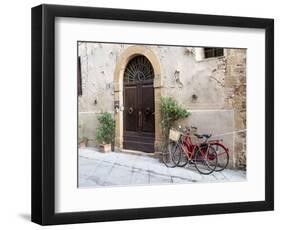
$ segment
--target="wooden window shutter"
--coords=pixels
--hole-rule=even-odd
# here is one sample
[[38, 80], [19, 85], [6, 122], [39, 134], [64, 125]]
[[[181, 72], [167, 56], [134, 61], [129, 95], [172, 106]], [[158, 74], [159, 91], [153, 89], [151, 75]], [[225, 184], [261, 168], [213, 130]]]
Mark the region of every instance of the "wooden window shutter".
[[78, 96], [81, 96], [82, 94], [82, 83], [81, 68], [81, 60], [80, 56], [78, 56], [77, 61], [77, 88]]
[[223, 50], [223, 48], [204, 48], [205, 58], [218, 57], [222, 56], [224, 55]]

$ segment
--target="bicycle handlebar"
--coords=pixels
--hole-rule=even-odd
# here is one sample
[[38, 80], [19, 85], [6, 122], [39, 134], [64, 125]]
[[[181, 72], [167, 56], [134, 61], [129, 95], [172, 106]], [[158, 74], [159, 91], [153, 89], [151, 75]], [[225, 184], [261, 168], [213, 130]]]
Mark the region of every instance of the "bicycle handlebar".
[[[198, 129], [198, 128], [194, 126], [189, 126], [191, 127], [186, 126], [183, 128], [180, 126], [178, 126], [179, 130], [184, 133], [191, 132], [192, 128], [196, 133]], [[202, 135], [195, 133], [194, 132], [194, 136], [195, 136], [200, 139], [205, 138], [205, 139], [209, 139], [212, 135], [213, 134], [200, 134]]]
[[185, 128], [181, 128], [181, 126], [177, 127], [181, 130], [186, 131], [191, 131], [191, 129], [193, 129], [197, 131], [198, 128], [194, 126], [189, 126], [191, 127], [187, 126], [183, 127]]
[[183, 133], [182, 134], [183, 136], [188, 135], [190, 135], [191, 134], [191, 130], [195, 131], [195, 133], [192, 133], [192, 135], [193, 135], [199, 139], [201, 139], [205, 138], [205, 140], [206, 142], [208, 138], [209, 139], [212, 135], [213, 134], [200, 134], [196, 133], [198, 128], [194, 126], [189, 126], [191, 127], [186, 126], [183, 128], [180, 126], [178, 126], [178, 130]]
[[213, 135], [211, 134], [204, 134], [200, 135], [198, 134], [194, 134], [197, 138], [201, 139], [204, 138], [208, 139]]

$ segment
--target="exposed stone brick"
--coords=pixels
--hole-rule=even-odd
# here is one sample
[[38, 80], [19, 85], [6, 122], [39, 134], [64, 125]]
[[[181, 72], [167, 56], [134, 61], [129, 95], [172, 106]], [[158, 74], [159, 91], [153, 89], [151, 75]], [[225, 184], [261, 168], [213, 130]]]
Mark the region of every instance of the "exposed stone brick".
[[235, 139], [234, 143], [235, 143], [234, 149], [236, 154], [235, 158], [239, 160], [236, 161], [236, 167], [242, 168], [246, 168], [246, 83], [246, 50], [242, 49], [227, 49], [226, 61], [228, 64], [226, 68], [226, 91], [229, 96], [233, 91], [233, 97], [226, 97], [225, 104], [226, 102], [226, 107], [233, 107], [235, 111], [234, 127], [236, 131]]

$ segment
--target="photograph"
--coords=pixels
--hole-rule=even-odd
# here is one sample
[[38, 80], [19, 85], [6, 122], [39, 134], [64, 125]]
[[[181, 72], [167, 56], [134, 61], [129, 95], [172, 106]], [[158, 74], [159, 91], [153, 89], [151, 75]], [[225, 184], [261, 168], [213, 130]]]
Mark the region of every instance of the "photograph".
[[247, 105], [246, 101], [247, 75], [247, 48], [213, 47], [160, 44], [136, 44], [93, 41], [77, 41], [77, 158], [78, 162], [77, 183], [77, 188], [92, 188], [122, 186], [131, 186], [198, 183], [225, 183], [247, 181]]

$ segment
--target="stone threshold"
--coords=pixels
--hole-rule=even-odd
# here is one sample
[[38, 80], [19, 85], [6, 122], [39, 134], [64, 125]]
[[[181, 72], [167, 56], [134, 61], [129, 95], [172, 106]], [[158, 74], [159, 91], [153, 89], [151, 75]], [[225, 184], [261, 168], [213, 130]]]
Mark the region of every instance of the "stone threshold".
[[127, 154], [131, 154], [141, 156], [146, 156], [150, 157], [157, 158], [157, 154], [155, 153], [149, 153], [135, 150], [125, 149], [121, 149], [118, 151], [115, 152], [119, 152]]

